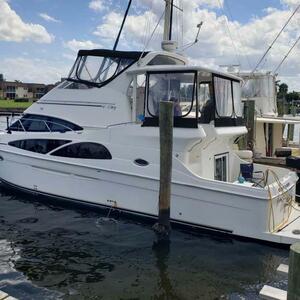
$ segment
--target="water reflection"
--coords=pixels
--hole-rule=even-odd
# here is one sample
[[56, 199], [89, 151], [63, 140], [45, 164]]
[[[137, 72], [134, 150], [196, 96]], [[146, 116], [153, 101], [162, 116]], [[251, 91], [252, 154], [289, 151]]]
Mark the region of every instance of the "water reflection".
[[172, 281], [170, 279], [168, 271], [168, 260], [170, 252], [170, 246], [171, 242], [170, 242], [169, 238], [162, 239], [158, 238], [153, 244], [152, 249], [155, 255], [156, 259], [156, 265], [159, 272], [159, 280], [158, 284], [160, 292], [161, 293], [157, 296], [153, 298], [158, 299], [172, 299], [176, 300], [181, 298], [176, 295], [172, 285]]
[[264, 283], [275, 283], [283, 286], [287, 283], [276, 275], [276, 266], [287, 259], [288, 251], [261, 245], [217, 237], [212, 235], [173, 230], [170, 241], [158, 242], [151, 226], [128, 220], [120, 215], [117, 221], [112, 214], [109, 219], [105, 213], [80, 209], [68, 209], [56, 204], [45, 202], [33, 202], [31, 196], [2, 191], [0, 198], [0, 240], [5, 240], [5, 246], [0, 247], [0, 288], [20, 299], [169, 299], [242, 299], [258, 299], [258, 292]]

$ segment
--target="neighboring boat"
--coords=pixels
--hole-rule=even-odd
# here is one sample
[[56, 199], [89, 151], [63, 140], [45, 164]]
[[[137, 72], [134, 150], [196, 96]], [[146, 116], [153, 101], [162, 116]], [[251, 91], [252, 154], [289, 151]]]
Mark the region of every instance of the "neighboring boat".
[[[154, 218], [158, 213], [159, 164], [159, 138], [158, 121], [159, 101], [173, 101], [175, 109], [171, 212], [171, 218], [173, 222], [212, 230], [228, 234], [278, 243], [289, 244], [299, 240], [300, 214], [294, 201], [297, 178], [296, 174], [286, 169], [251, 163], [251, 152], [236, 151], [234, 145], [236, 140], [248, 131], [242, 122], [241, 93], [241, 78], [230, 74], [207, 69], [200, 66], [189, 66], [184, 56], [168, 51], [143, 53], [100, 49], [80, 51], [68, 78], [25, 111], [23, 117], [14, 123], [1, 135], [0, 152], [0, 177], [3, 182], [17, 188], [42, 194], [110, 207]], [[166, 14], [164, 48], [172, 49], [173, 43], [167, 39], [170, 30], [170, 1], [166, 1]]]
[[276, 162], [280, 163], [280, 158], [273, 160], [276, 154], [281, 155], [291, 155], [292, 151], [298, 155], [299, 153], [299, 145], [292, 144], [293, 141], [289, 141], [287, 134], [286, 134], [288, 126], [300, 124], [300, 117], [291, 115], [279, 114], [277, 104], [276, 76], [269, 72], [256, 72], [252, 73], [240, 72], [234, 75], [239, 76], [244, 80], [242, 87], [242, 100], [247, 101], [251, 100], [255, 102], [255, 122], [253, 132], [253, 141], [250, 141], [253, 148], [255, 157], [258, 159], [262, 158], [267, 161]]

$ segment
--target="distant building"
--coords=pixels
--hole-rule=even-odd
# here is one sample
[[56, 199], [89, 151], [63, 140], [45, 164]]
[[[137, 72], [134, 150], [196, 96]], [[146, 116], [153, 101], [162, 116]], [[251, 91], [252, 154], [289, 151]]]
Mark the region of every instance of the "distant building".
[[31, 83], [25, 83], [18, 81], [5, 81], [2, 74], [0, 74], [0, 99], [18, 99], [23, 98], [35, 101], [39, 99], [52, 89], [55, 85], [50, 85]]

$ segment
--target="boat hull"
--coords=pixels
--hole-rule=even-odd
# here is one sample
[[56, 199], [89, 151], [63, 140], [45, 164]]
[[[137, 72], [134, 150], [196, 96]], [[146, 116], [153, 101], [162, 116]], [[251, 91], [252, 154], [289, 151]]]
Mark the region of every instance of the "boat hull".
[[[159, 179], [145, 177], [105, 170], [89, 168], [82, 166], [60, 163], [56, 161], [47, 161], [35, 158], [23, 157], [19, 155], [0, 151], [2, 158], [0, 165], [0, 177], [4, 182], [19, 188], [33, 192], [90, 204], [108, 207], [150, 217], [156, 217], [158, 212]], [[266, 192], [266, 198], [256, 197], [254, 192], [252, 196], [241, 195], [234, 190], [225, 192], [221, 188], [213, 190], [204, 185], [200, 185], [173, 182], [171, 200], [171, 221], [183, 224], [199, 227], [233, 235], [278, 243], [290, 244], [298, 240], [297, 236], [284, 237], [268, 233], [268, 201]], [[293, 194], [296, 185], [290, 185], [289, 192]], [[297, 215], [293, 215], [293, 221], [300, 222]], [[224, 185], [223, 181], [220, 185]]]

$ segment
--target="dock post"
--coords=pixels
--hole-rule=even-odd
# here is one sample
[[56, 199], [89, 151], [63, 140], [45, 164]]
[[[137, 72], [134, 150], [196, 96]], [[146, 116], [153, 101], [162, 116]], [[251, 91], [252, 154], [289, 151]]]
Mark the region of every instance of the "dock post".
[[293, 124], [288, 124], [288, 128], [287, 141], [287, 146], [289, 146], [289, 142], [292, 141], [293, 143], [294, 137], [294, 129], [295, 125]]
[[159, 114], [160, 140], [160, 176], [159, 199], [159, 208], [158, 221], [153, 227], [155, 232], [162, 236], [168, 236], [170, 231], [170, 206], [171, 188], [172, 166], [173, 138], [174, 107], [172, 102], [165, 101], [161, 101], [160, 104]]
[[247, 127], [248, 131], [247, 135], [246, 135], [240, 140], [239, 145], [240, 149], [244, 150], [249, 149], [249, 150], [253, 150], [254, 143], [255, 121], [255, 100], [248, 100], [244, 101], [244, 114], [245, 126]]
[[288, 283], [288, 289], [287, 300], [299, 300], [300, 298], [300, 243], [294, 243], [290, 248], [289, 264]]
[[247, 137], [247, 147], [249, 150], [253, 150], [255, 137], [255, 100], [248, 100], [248, 106], [247, 125], [248, 132]]

